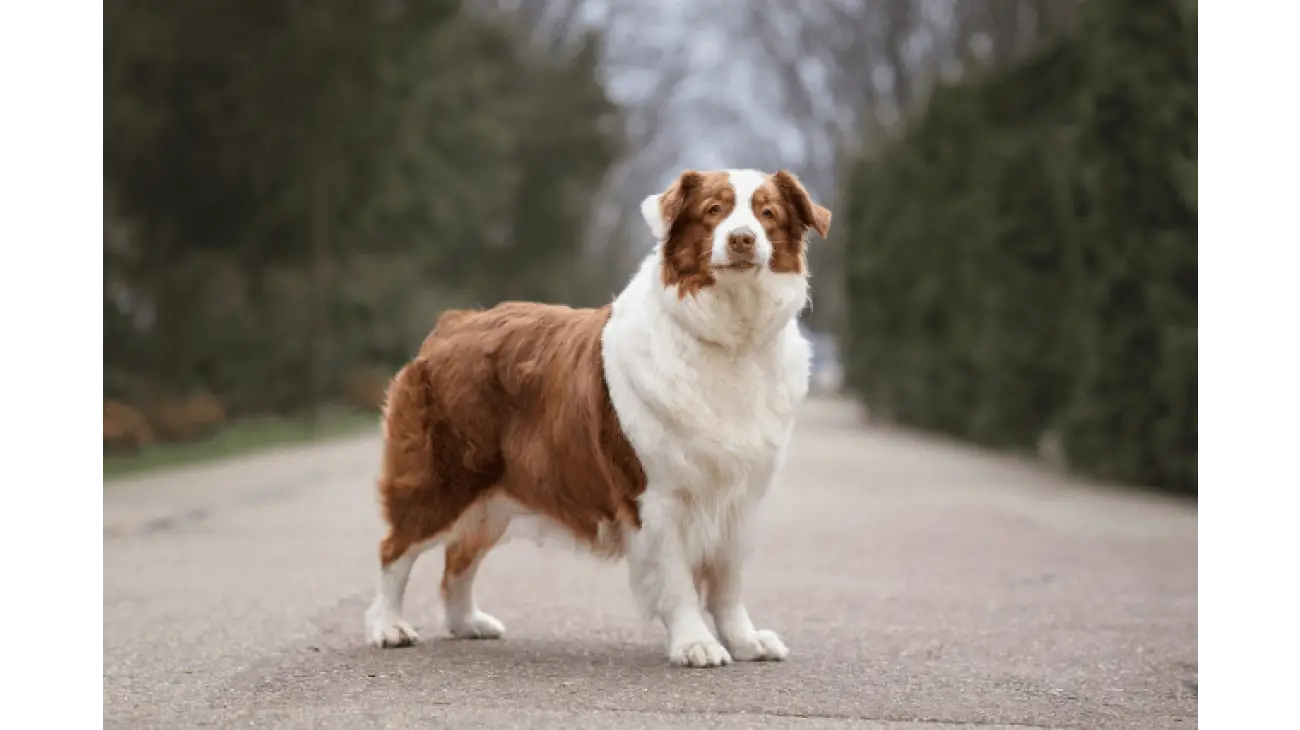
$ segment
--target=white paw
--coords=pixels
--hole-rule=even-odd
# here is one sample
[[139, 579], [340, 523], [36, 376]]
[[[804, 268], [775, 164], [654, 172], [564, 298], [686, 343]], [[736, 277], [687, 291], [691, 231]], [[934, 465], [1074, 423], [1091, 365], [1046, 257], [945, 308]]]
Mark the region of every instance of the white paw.
[[777, 634], [770, 630], [757, 630], [750, 636], [735, 642], [731, 647], [731, 653], [736, 661], [782, 661], [788, 656], [789, 651]]
[[710, 638], [706, 640], [694, 641], [687, 641], [672, 647], [669, 653], [669, 660], [674, 665], [688, 667], [718, 667], [731, 663], [732, 657], [723, 646]]
[[477, 612], [469, 616], [453, 620], [449, 618], [447, 624], [448, 631], [454, 637], [460, 639], [498, 639], [504, 634], [505, 628], [502, 623], [493, 617], [483, 612]]
[[418, 642], [419, 638], [418, 634], [411, 625], [398, 616], [392, 614], [377, 606], [373, 606], [366, 612], [366, 625], [368, 638], [371, 644], [380, 648], [397, 648], [411, 646]]

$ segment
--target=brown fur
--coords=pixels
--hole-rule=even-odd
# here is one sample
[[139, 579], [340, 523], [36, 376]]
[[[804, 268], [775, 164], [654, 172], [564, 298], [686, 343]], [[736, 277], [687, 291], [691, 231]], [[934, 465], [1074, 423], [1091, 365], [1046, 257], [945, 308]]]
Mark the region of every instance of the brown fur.
[[[832, 215], [828, 209], [813, 202], [797, 177], [786, 171], [779, 171], [770, 177], [768, 181], [755, 192], [754, 199], [755, 214], [760, 218], [773, 245], [773, 255], [770, 267], [775, 273], [803, 273], [806, 268], [806, 231], [811, 228], [824, 239], [828, 234]], [[764, 218], [761, 212], [766, 209], [772, 213], [772, 218]]]
[[[714, 229], [732, 212], [737, 201], [725, 171], [701, 172], [687, 169], [665, 190], [660, 199], [661, 212], [668, 224], [662, 280], [665, 286], [677, 286], [679, 298], [691, 295], [715, 282], [714, 270], [710, 262]], [[770, 268], [775, 273], [803, 273], [806, 268], [805, 236], [809, 227], [825, 238], [829, 231], [831, 211], [813, 202], [797, 177], [784, 169], [770, 176], [755, 192], [752, 202], [753, 212], [762, 224], [774, 248]]]
[[583, 309], [513, 301], [482, 311], [445, 312], [423, 344], [418, 356], [398, 373], [390, 387], [384, 415], [385, 447], [378, 488], [389, 532], [380, 545], [381, 563], [386, 566], [417, 544], [438, 536], [447, 536], [445, 580], [471, 569], [501, 537], [506, 525], [486, 508], [486, 498], [499, 492], [565, 526], [579, 540], [598, 550], [610, 550], [621, 541], [601, 541], [601, 532], [640, 527], [635, 500], [646, 487], [642, 467], [618, 425], [603, 376], [600, 336], [611, 308]]
[[664, 250], [665, 264], [660, 275], [665, 286], [677, 286], [679, 297], [685, 297], [713, 284], [715, 279], [709, 260], [711, 252], [711, 237], [716, 226], [730, 214], [736, 204], [735, 195], [725, 172], [699, 172], [688, 169], [669, 187], [660, 198], [661, 212], [669, 225]]

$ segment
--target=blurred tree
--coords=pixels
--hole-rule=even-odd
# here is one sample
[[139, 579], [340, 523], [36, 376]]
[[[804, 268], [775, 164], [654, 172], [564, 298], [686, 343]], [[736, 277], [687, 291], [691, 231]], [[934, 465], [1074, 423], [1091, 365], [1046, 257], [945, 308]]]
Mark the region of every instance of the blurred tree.
[[1084, 286], [1077, 289], [1079, 379], [1062, 428], [1068, 457], [1104, 475], [1187, 486], [1196, 484], [1197, 418], [1197, 280], [1196, 153], [1197, 135], [1196, 18], [1194, 6], [1162, 2], [1138, 7], [1116, 2], [1093, 2], [1085, 11], [1097, 44], [1084, 103], [1079, 143], [1081, 188], [1087, 206], [1086, 233], [1088, 245], [1082, 252]]
[[[1059, 436], [1069, 462], [1081, 471], [1110, 478], [1191, 491], [1196, 490], [1196, 140], [1195, 11], [1172, 3], [1136, 7], [1113, 0], [1094, 0], [1082, 9], [1077, 32], [1066, 33], [1022, 61], [991, 66], [959, 83], [940, 87], [896, 142], [873, 149], [859, 161], [845, 190], [840, 220], [847, 251], [848, 381], [875, 413], [1004, 449], [1033, 450], [1049, 435]], [[981, 20], [995, 29], [1010, 24], [1007, 17]]]
[[113, 201], [108, 227], [127, 227], [126, 242], [105, 247], [106, 301], [111, 283], [135, 310], [155, 313], [152, 323], [106, 302], [106, 370], [124, 374], [119, 379], [171, 391], [205, 388], [226, 396], [235, 410], [297, 410], [339, 392], [347, 369], [378, 364], [393, 368], [411, 354], [443, 306], [485, 303], [515, 293], [572, 294], [553, 280], [579, 257], [590, 194], [618, 153], [618, 122], [595, 77], [595, 44], [574, 56], [528, 46], [521, 29], [462, 10], [455, 0], [421, 2], [332, 0], [308, 3], [285, 0], [231, 6], [138, 0], [111, 0], [106, 6], [106, 187]]
[[490, 249], [489, 267], [480, 274], [485, 286], [497, 292], [497, 298], [563, 301], [590, 300], [590, 294], [573, 290], [584, 282], [572, 279], [572, 265], [582, 252], [582, 232], [590, 206], [607, 170], [622, 152], [607, 129], [615, 111], [596, 79], [598, 46], [594, 37], [587, 37], [566, 67], [551, 67], [539, 63], [530, 69], [528, 110], [514, 160], [520, 175], [510, 211], [511, 228], [505, 241]]

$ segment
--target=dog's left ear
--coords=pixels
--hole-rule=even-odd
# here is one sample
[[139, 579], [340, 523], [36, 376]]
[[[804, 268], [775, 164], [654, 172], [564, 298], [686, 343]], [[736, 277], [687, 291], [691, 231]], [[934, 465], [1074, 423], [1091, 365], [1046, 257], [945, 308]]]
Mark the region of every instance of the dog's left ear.
[[813, 202], [802, 184], [795, 175], [782, 169], [773, 176], [774, 183], [793, 208], [805, 230], [812, 227], [823, 239], [827, 238], [830, 229], [832, 214], [829, 209]]
[[656, 239], [661, 241], [666, 238], [673, 224], [685, 209], [687, 197], [703, 181], [703, 175], [693, 170], [685, 170], [663, 193], [646, 196], [640, 207], [640, 212]]

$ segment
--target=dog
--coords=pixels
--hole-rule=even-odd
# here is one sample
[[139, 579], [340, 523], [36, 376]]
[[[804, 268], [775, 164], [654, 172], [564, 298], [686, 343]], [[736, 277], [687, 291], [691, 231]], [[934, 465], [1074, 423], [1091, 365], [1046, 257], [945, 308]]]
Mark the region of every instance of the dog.
[[[367, 639], [378, 647], [410, 646], [419, 635], [401, 616], [408, 579], [418, 555], [437, 544], [446, 548], [441, 590], [446, 630], [452, 637], [490, 639], [502, 636], [505, 627], [475, 604], [474, 577], [486, 553], [527, 525], [567, 538], [596, 556], [627, 561], [630, 590], [648, 619], [661, 621], [668, 633], [668, 661], [678, 666], [717, 667], [736, 661], [784, 660], [789, 650], [775, 631], [755, 629], [742, 598], [742, 576], [750, 518], [782, 466], [798, 407], [808, 393], [811, 352], [797, 321], [809, 298], [806, 241], [809, 229], [826, 238], [832, 211], [814, 202], [795, 174], [741, 170], [683, 171], [663, 192], [646, 197], [639, 209], [657, 242], [625, 287], [607, 306], [582, 309], [536, 302], [505, 302], [487, 309], [443, 312], [415, 357], [391, 380], [384, 403], [382, 464], [377, 489], [388, 531], [379, 546], [378, 593], [366, 614]], [[712, 615], [718, 637], [709, 630], [702, 609]]]

